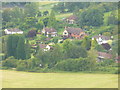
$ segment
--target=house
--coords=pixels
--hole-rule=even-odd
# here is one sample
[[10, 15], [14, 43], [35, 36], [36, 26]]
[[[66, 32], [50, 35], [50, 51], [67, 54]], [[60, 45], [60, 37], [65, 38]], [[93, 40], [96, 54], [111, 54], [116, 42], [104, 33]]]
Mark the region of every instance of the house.
[[68, 27], [66, 28], [65, 26], [65, 29], [63, 33], [63, 37], [72, 38], [81, 39], [85, 37], [86, 36], [88, 35], [80, 28]]
[[53, 37], [57, 36], [57, 31], [53, 28], [43, 28], [42, 32], [45, 36], [49, 37]]
[[48, 51], [53, 48], [52, 47], [52, 46], [44, 44], [39, 44], [39, 48], [40, 48], [44, 51]]
[[76, 24], [76, 22], [78, 19], [78, 17], [74, 15], [72, 15], [68, 17], [63, 20], [69, 24]]
[[112, 59], [113, 58], [112, 54], [111, 54], [104, 52], [98, 52], [98, 62], [99, 62], [105, 59]]
[[101, 35], [100, 33], [99, 35], [92, 37], [92, 40], [97, 39], [95, 40], [99, 43], [98, 44], [108, 43], [109, 40], [111, 40], [111, 37]]
[[10, 29], [6, 29], [4, 30], [5, 34], [23, 34], [23, 31], [17, 28], [12, 28]]

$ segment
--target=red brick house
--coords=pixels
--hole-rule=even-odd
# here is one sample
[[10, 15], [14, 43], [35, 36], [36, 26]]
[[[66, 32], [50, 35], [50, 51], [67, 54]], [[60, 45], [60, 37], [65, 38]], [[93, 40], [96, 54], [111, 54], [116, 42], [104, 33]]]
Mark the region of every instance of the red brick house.
[[68, 27], [66, 28], [65, 26], [65, 29], [63, 33], [63, 36], [68, 38], [72, 38], [81, 39], [85, 37], [86, 36], [88, 35], [80, 28]]

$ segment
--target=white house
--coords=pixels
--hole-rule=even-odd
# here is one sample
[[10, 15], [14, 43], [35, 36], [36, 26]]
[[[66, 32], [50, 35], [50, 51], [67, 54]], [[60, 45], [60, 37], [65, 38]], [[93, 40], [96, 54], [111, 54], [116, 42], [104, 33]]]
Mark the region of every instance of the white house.
[[39, 47], [44, 51], [48, 51], [53, 48], [49, 45], [43, 44], [39, 44]]
[[92, 37], [92, 40], [96, 39], [97, 42], [99, 42], [97, 43], [101, 45], [102, 44], [108, 43], [109, 40], [111, 40], [111, 37], [101, 35], [100, 33], [99, 35]]
[[57, 31], [53, 28], [43, 28], [42, 32], [45, 36], [50, 37], [48, 36], [53, 37], [57, 36]]
[[23, 31], [19, 30], [21, 29], [14, 28], [12, 29], [6, 29], [4, 30], [5, 34], [23, 34]]

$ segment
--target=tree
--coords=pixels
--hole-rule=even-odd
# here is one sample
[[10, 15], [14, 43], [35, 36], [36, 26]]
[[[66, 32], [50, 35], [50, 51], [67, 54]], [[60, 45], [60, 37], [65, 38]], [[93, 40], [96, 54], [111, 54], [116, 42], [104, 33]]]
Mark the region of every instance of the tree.
[[27, 3], [25, 6], [25, 13], [26, 17], [35, 17], [37, 13], [39, 10], [39, 8], [38, 3], [34, 2], [30, 3]]
[[17, 59], [25, 59], [26, 58], [25, 49], [25, 41], [23, 36], [20, 36], [19, 39], [16, 50], [17, 55]]
[[91, 40], [87, 37], [86, 36], [83, 40], [82, 44], [80, 45], [87, 50], [89, 50], [91, 47]]
[[9, 37], [8, 35], [7, 42], [7, 57], [12, 56], [13, 56], [13, 52], [12, 45], [12, 35], [10, 35]]
[[55, 12], [52, 10], [50, 14], [49, 20], [48, 21], [48, 25], [46, 26], [50, 27], [55, 28], [57, 27], [57, 22], [55, 16]]
[[43, 29], [44, 25], [43, 21], [41, 19], [39, 20], [38, 21], [36, 25], [36, 28], [40, 30]]
[[90, 65], [89, 63], [90, 67], [91, 68], [89, 68], [91, 72], [94, 68], [95, 69], [97, 59], [98, 55], [98, 52], [94, 49], [92, 49], [88, 51], [88, 55], [87, 60], [90, 61]]
[[36, 35], [36, 30], [30, 30], [28, 33], [28, 37], [35, 37]]
[[53, 67], [58, 61], [59, 63], [59, 61], [64, 59], [64, 55], [63, 50], [58, 44], [56, 44], [53, 49], [53, 51], [52, 49], [49, 53], [50, 55], [49, 59], [48, 63], [49, 61], [48, 66], [49, 68]]
[[115, 17], [116, 16], [111, 14], [108, 18], [107, 21], [107, 25], [113, 24], [116, 25], [118, 24], [118, 19]]
[[44, 11], [43, 14], [43, 16], [45, 16], [49, 14], [49, 12], [48, 11]]
[[79, 25], [82, 26], [87, 26], [85, 25], [90, 26], [99, 26], [103, 24], [103, 12], [102, 12], [98, 9], [89, 9], [84, 11], [83, 11], [79, 17]]
[[27, 58], [28, 60], [31, 56], [31, 49], [30, 51], [31, 48], [28, 40], [26, 40], [25, 49], [26, 60]]
[[42, 14], [39, 10], [37, 13], [37, 17], [41, 17], [42, 15]]
[[45, 18], [42, 20], [44, 24], [45, 27], [47, 27], [49, 19], [47, 16], [46, 18]]
[[3, 21], [7, 22], [11, 21], [11, 10], [9, 9], [5, 9], [4, 11], [3, 9], [2, 15]]
[[95, 49], [98, 44], [96, 39], [94, 38], [95, 39], [91, 41], [91, 49]]
[[67, 53], [68, 57], [71, 58], [77, 58], [82, 57], [83, 58], [87, 57], [87, 51], [83, 48], [82, 47], [73, 45], [73, 47], [72, 45]]

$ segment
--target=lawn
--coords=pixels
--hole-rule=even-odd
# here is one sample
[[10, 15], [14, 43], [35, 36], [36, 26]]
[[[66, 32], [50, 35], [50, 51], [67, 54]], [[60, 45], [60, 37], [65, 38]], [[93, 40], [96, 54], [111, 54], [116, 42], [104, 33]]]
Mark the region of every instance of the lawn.
[[[25, 72], [13, 71], [3, 70], [3, 80], [2, 82], [3, 88], [117, 88], [118, 86], [118, 75], [112, 74], [93, 74], [77, 73], [35, 73]], [[0, 73], [2, 71], [1, 69]]]

